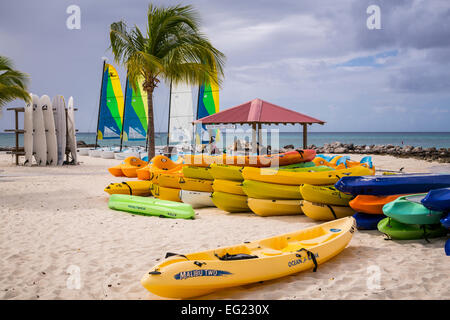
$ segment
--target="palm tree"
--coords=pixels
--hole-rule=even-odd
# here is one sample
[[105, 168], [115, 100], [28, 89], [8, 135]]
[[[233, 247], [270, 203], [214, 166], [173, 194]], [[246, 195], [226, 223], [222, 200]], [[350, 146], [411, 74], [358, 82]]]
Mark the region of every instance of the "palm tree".
[[175, 83], [184, 82], [194, 85], [199, 85], [208, 81], [220, 85], [223, 77], [224, 54], [212, 46], [207, 37], [199, 31], [200, 20], [198, 15], [191, 5], [183, 6], [179, 5], [166, 7], [156, 7], [150, 3], [147, 13], [147, 28], [144, 34], [137, 26], [129, 29], [124, 21], [115, 22], [110, 25], [110, 47], [113, 53], [116, 63], [124, 65], [127, 70], [127, 75], [134, 90], [138, 79], [143, 79], [143, 90], [147, 92], [148, 106], [148, 160], [152, 159], [155, 154], [153, 99], [153, 92], [161, 80]]
[[28, 81], [28, 77], [26, 74], [14, 69], [12, 61], [8, 58], [0, 55], [0, 109], [5, 105], [10, 102], [16, 99], [20, 99], [26, 102], [30, 102], [31, 98], [29, 93], [27, 92], [26, 88]]

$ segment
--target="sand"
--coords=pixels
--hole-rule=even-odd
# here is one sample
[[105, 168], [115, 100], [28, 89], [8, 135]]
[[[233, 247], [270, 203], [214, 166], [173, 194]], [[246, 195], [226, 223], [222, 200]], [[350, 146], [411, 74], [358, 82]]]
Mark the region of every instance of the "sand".
[[[1, 217], [0, 230], [0, 299], [160, 299], [140, 286], [141, 277], [168, 252], [186, 253], [255, 240], [319, 224], [305, 216], [259, 217], [252, 213], [228, 214], [216, 208], [198, 209], [195, 220], [177, 220], [133, 215], [107, 209], [108, 196], [102, 189], [111, 182], [120, 182], [125, 179], [112, 177], [106, 170], [120, 161], [79, 156], [82, 165], [57, 167], [16, 167], [10, 155], [0, 154]], [[347, 248], [337, 256], [319, 267], [317, 272], [308, 271], [275, 280], [218, 291], [200, 299], [449, 299], [448, 271], [450, 260], [444, 253], [445, 238], [433, 239], [428, 243], [424, 240], [398, 241], [386, 241], [385, 236], [377, 231], [357, 231]], [[412, 172], [450, 171], [450, 166], [412, 159], [399, 159], [389, 156], [373, 156], [374, 164], [379, 168]], [[351, 155], [352, 159], [359, 160], [359, 156]]]

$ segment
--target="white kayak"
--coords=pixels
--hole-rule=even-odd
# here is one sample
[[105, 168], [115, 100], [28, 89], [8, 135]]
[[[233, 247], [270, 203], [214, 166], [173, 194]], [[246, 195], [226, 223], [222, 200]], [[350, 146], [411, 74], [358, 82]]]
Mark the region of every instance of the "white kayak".
[[215, 206], [211, 198], [211, 193], [209, 192], [204, 192], [185, 190], [181, 190], [180, 193], [180, 197], [183, 203], [185, 203], [189, 204], [194, 208], [213, 207]]

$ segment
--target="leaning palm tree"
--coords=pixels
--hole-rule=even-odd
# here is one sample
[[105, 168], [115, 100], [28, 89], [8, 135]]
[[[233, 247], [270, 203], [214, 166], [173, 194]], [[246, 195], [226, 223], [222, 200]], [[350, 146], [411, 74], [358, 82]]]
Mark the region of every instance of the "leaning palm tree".
[[0, 109], [5, 105], [10, 102], [16, 99], [20, 99], [29, 102], [31, 99], [29, 94], [26, 89], [28, 81], [28, 77], [26, 74], [14, 69], [13, 62], [8, 58], [0, 55]]
[[137, 26], [129, 29], [124, 21], [115, 22], [110, 25], [110, 46], [116, 62], [125, 66], [127, 70], [127, 76], [134, 89], [139, 79], [143, 79], [143, 90], [147, 92], [148, 106], [148, 160], [152, 159], [155, 154], [153, 99], [154, 90], [162, 80], [175, 83], [184, 82], [194, 85], [198, 85], [209, 82], [220, 85], [223, 75], [225, 55], [211, 45], [207, 37], [200, 32], [199, 28], [200, 22], [198, 14], [190, 5], [182, 6], [156, 7], [150, 3], [147, 13], [147, 28], [144, 34]]

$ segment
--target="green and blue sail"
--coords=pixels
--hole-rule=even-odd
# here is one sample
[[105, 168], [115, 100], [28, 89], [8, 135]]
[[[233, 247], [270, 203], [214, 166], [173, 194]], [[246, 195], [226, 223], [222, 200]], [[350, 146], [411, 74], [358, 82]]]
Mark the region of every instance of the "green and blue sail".
[[148, 121], [148, 104], [147, 95], [142, 86], [142, 80], [138, 82], [135, 91], [129, 82], [127, 77], [125, 100], [125, 113], [123, 125], [123, 141], [137, 141], [146, 140]]
[[119, 77], [117, 71], [112, 65], [104, 63], [101, 92], [99, 111], [97, 134], [98, 140], [111, 139], [115, 139], [120, 138], [122, 130], [123, 116], [124, 107], [122, 90]]
[[[211, 83], [209, 82], [204, 84], [199, 87], [198, 99], [197, 120], [202, 118], [219, 112], [219, 88], [217, 84]], [[205, 125], [199, 125], [197, 129], [196, 142], [197, 144], [210, 142], [204, 138], [209, 136], [209, 134], [202, 134], [208, 132]], [[218, 138], [220, 135], [215, 131], [215, 136]]]

